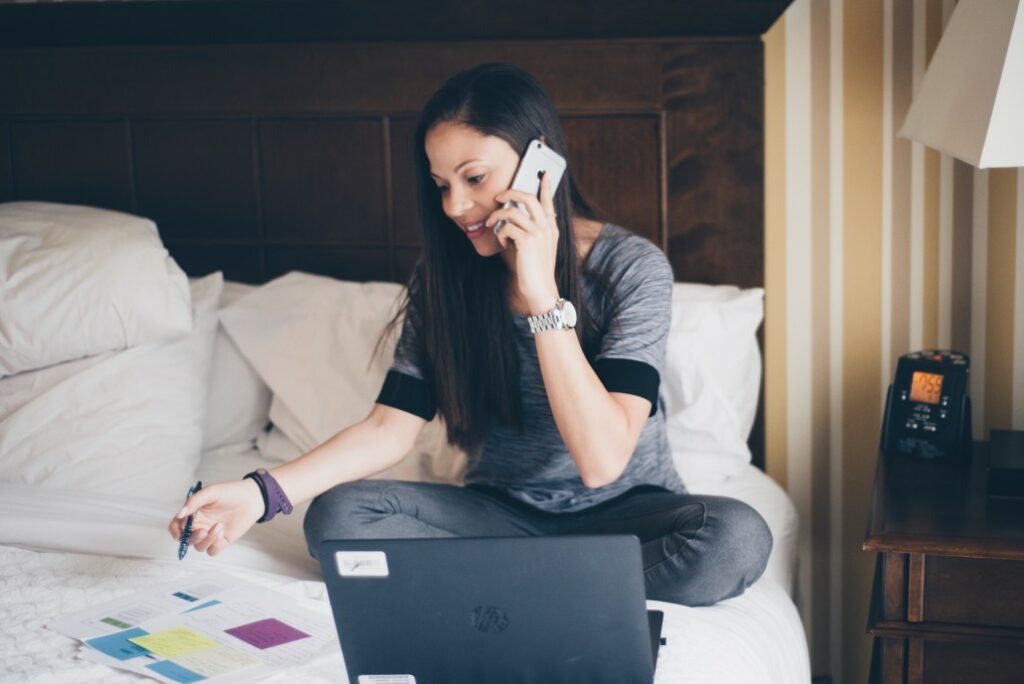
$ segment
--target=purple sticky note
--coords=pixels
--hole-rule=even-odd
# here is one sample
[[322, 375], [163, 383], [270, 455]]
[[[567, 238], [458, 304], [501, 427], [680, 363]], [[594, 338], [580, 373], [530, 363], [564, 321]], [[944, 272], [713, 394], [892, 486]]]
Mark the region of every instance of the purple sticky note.
[[227, 629], [225, 632], [259, 649], [266, 649], [308, 637], [309, 635], [273, 618], [270, 618]]

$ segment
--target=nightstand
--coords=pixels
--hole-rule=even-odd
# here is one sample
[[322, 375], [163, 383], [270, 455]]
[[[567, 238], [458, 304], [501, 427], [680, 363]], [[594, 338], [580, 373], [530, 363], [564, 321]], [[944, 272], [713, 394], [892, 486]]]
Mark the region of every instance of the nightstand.
[[900, 457], [878, 457], [871, 513], [863, 549], [878, 552], [867, 630], [874, 636], [871, 682], [916, 684], [922, 682], [1024, 682], [1024, 500], [987, 499], [985, 490], [987, 456], [986, 443], [976, 443], [971, 461], [944, 463]]

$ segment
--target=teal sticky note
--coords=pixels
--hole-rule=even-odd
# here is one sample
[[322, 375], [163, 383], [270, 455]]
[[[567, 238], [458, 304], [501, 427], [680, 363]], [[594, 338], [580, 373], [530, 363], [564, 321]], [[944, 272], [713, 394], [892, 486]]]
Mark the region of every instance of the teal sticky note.
[[144, 648], [127, 640], [130, 638], [149, 635], [147, 631], [137, 628], [133, 628], [109, 635], [86, 640], [87, 645], [109, 656], [122, 661], [147, 654], [149, 652]]
[[183, 667], [171, 661], [166, 660], [155, 663], [146, 665], [147, 668], [177, 682], [184, 684], [200, 681], [207, 678], [200, 674]]

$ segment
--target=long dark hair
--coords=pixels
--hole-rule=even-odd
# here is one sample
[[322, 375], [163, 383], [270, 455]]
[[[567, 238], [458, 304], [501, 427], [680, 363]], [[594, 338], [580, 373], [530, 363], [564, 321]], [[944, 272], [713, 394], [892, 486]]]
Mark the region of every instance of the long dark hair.
[[[471, 453], [482, 443], [490, 419], [523, 430], [516, 331], [507, 296], [508, 269], [500, 256], [482, 259], [443, 211], [440, 194], [432, 178], [424, 144], [427, 134], [441, 122], [457, 123], [502, 139], [522, 155], [530, 140], [542, 137], [551, 148], [568, 159], [564, 134], [552, 102], [534, 78], [523, 70], [509, 64], [484, 64], [454, 75], [430, 98], [421, 114], [414, 138], [414, 149], [420, 218], [425, 249], [408, 282], [408, 296], [380, 339], [385, 339], [412, 303], [420, 315], [424, 357], [419, 361], [428, 382], [433, 381], [439, 411], [446, 425], [448, 441]], [[596, 219], [594, 210], [579, 191], [568, 167], [553, 197], [559, 236], [555, 275], [560, 295], [574, 303], [578, 316], [576, 333], [588, 358], [594, 354], [591, 345], [596, 336], [580, 282], [581, 265], [575, 243], [573, 216]]]

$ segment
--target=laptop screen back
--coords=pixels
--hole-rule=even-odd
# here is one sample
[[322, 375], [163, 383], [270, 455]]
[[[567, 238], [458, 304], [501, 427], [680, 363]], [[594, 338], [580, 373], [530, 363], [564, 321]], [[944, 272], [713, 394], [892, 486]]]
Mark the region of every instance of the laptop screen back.
[[653, 666], [638, 539], [628, 535], [594, 536], [327, 541], [321, 545], [320, 558], [350, 680], [353, 684], [463, 682], [652, 682]]

